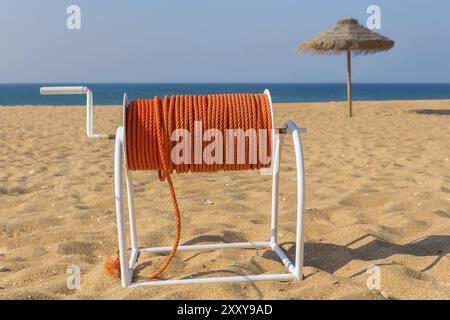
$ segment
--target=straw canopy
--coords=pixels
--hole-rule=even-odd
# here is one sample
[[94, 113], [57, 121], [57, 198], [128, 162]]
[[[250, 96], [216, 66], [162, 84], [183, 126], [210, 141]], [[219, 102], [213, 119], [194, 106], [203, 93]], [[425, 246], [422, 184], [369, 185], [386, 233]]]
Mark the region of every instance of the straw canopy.
[[342, 51], [350, 50], [355, 54], [368, 54], [391, 49], [394, 45], [394, 41], [375, 32], [359, 24], [356, 19], [347, 19], [343, 20], [339, 20], [335, 26], [328, 30], [306, 41], [299, 46], [298, 51], [304, 53], [311, 53], [319, 55], [324, 54], [338, 54]]
[[352, 117], [352, 97], [351, 74], [351, 53], [356, 54], [370, 54], [391, 49], [394, 45], [394, 41], [360, 25], [356, 19], [347, 19], [343, 20], [339, 20], [334, 27], [304, 42], [299, 46], [298, 51], [302, 53], [311, 53], [316, 55], [331, 54], [338, 54], [342, 52], [346, 52], [347, 62], [347, 92], [349, 111], [349, 116]]

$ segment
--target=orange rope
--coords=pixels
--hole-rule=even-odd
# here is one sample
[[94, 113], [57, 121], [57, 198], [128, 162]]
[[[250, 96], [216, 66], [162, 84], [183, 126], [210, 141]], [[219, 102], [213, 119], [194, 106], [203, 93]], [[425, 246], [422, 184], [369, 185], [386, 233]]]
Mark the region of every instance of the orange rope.
[[[166, 97], [161, 101], [157, 96], [152, 100], [135, 100], [128, 105], [126, 116], [126, 140], [128, 169], [133, 170], [157, 170], [161, 181], [167, 181], [175, 212], [176, 220], [176, 236], [170, 253], [161, 268], [148, 278], [153, 279], [158, 277], [167, 267], [176, 253], [180, 239], [181, 227], [180, 213], [171, 177], [172, 173], [229, 171], [246, 170], [251, 170], [269, 167], [270, 163], [261, 163], [259, 157], [259, 143], [265, 133], [267, 145], [267, 156], [271, 157], [271, 147], [272, 123], [270, 105], [268, 98], [265, 94], [224, 94], [220, 95], [196, 96], [191, 95]], [[222, 161], [209, 164], [205, 163], [202, 152], [200, 164], [194, 162], [194, 143], [201, 141], [202, 150], [210, 143], [203, 141], [204, 132], [209, 129], [217, 129], [222, 133], [223, 141], [223, 150], [221, 154], [213, 154]], [[178, 141], [171, 141], [171, 136], [175, 129], [186, 129], [190, 134], [190, 163], [175, 164], [171, 160], [171, 151]], [[242, 137], [238, 135], [234, 137], [231, 146], [227, 144], [227, 129], [241, 129], [245, 132], [249, 129], [255, 129], [254, 143], [250, 145], [250, 137], [242, 143]], [[120, 267], [117, 257], [108, 263], [109, 268], [104, 267], [110, 274], [112, 266]], [[202, 121], [202, 126], [200, 132], [194, 131], [194, 121]], [[239, 151], [245, 155], [244, 163], [239, 164], [237, 159]], [[250, 163], [250, 153], [255, 151], [256, 147], [256, 163]], [[234, 155], [233, 163], [226, 163], [230, 152]], [[221, 152], [216, 147], [215, 152]]]

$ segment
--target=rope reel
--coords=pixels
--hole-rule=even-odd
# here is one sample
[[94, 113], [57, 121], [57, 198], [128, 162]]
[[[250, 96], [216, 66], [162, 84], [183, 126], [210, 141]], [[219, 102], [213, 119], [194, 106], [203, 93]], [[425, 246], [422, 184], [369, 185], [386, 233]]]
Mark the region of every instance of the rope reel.
[[[271, 163], [270, 159], [272, 151], [272, 113], [270, 101], [266, 94], [216, 94], [204, 96], [182, 95], [160, 98], [156, 97], [152, 100], [135, 100], [128, 104], [125, 115], [125, 144], [128, 169], [132, 171], [147, 170], [157, 171], [160, 181], [167, 181], [174, 208], [176, 220], [176, 236], [170, 254], [159, 270], [149, 276], [150, 280], [158, 277], [168, 266], [176, 253], [181, 233], [181, 217], [171, 177], [175, 173], [255, 170], [270, 167]], [[116, 276], [120, 267], [118, 254], [115, 259], [105, 262], [105, 271]], [[185, 144], [178, 152], [174, 152], [181, 141]], [[214, 149], [207, 146], [214, 143]]]

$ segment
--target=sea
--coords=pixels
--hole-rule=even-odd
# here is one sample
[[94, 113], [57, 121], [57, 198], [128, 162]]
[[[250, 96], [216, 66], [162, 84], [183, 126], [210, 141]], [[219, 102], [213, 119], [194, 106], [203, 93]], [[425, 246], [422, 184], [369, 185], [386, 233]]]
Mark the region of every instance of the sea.
[[[85, 98], [81, 95], [54, 95], [48, 96], [40, 95], [39, 88], [43, 86], [57, 86], [82, 85], [88, 87], [94, 92], [94, 105], [121, 105], [124, 92], [128, 94], [130, 100], [140, 98], [152, 98], [156, 95], [162, 97], [166, 95], [186, 94], [201, 95], [223, 93], [256, 93], [263, 92], [265, 88], [269, 89], [274, 102], [314, 102], [345, 101], [347, 97], [346, 83], [202, 83], [107, 83], [41, 83], [37, 84], [0, 84], [0, 106], [33, 105], [85, 105]], [[433, 99], [450, 99], [450, 84], [391, 83], [379, 84], [355, 83], [353, 87], [353, 100], [410, 100]]]

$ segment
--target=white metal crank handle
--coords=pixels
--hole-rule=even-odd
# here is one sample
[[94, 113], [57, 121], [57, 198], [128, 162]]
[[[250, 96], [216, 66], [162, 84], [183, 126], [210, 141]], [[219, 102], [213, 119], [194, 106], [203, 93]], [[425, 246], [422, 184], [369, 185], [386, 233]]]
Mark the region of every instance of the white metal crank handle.
[[86, 128], [87, 136], [91, 139], [114, 139], [115, 135], [111, 134], [94, 134], [93, 129], [93, 95], [92, 91], [88, 88], [83, 86], [64, 86], [60, 87], [41, 87], [39, 92], [43, 95], [63, 95], [86, 94]]

